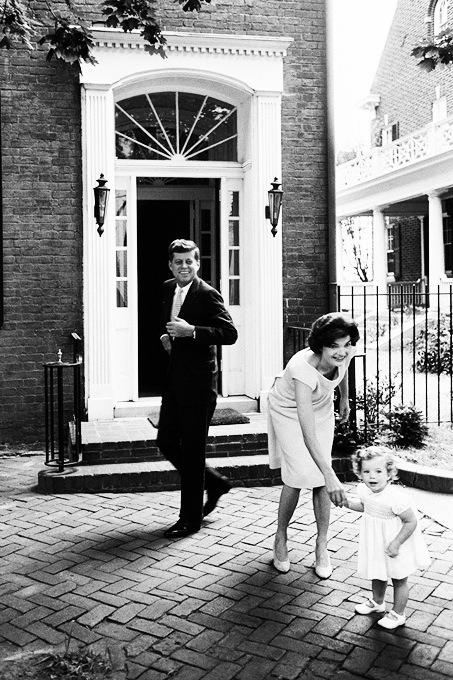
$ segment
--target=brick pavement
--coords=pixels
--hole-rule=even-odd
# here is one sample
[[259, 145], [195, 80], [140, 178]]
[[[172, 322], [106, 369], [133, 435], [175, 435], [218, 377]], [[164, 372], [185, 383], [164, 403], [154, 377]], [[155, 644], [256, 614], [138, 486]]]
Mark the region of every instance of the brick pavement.
[[370, 585], [355, 576], [356, 548], [360, 515], [348, 511], [333, 509], [330, 547], [335, 572], [329, 581], [320, 581], [311, 569], [314, 540], [314, 522], [308, 493], [303, 494], [291, 530], [291, 571], [285, 575], [278, 574], [270, 563], [279, 487], [234, 488], [198, 534], [176, 542], [162, 538], [162, 530], [176, 518], [179, 499], [178, 492], [123, 494], [79, 494], [50, 496], [38, 494], [35, 487], [41, 459], [27, 456], [0, 459], [1, 517], [0, 592], [0, 660], [21, 652], [61, 647], [69, 635], [73, 643], [109, 650], [117, 680], [159, 680], [170, 677], [179, 680], [289, 680], [319, 678], [351, 679], [356, 678], [405, 678], [429, 680], [453, 677], [453, 532], [425, 517], [421, 523], [434, 560], [428, 572], [414, 575], [406, 627], [393, 634], [377, 629], [374, 618], [354, 615], [353, 607]]

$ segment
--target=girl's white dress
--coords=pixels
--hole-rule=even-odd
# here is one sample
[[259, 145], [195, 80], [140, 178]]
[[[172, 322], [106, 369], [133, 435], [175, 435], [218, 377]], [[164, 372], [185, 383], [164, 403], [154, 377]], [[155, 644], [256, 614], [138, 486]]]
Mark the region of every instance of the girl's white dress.
[[290, 487], [311, 489], [325, 485], [324, 477], [315, 463], [306, 446], [302, 432], [297, 410], [295, 391], [295, 381], [301, 381], [311, 388], [316, 435], [326, 461], [330, 461], [334, 434], [334, 410], [333, 401], [334, 391], [343, 378], [352, 356], [352, 351], [346, 364], [340, 367], [332, 379], [327, 378], [308, 362], [308, 358], [313, 357], [313, 352], [308, 348], [298, 352], [291, 358], [283, 372], [277, 376], [268, 396], [268, 430], [269, 464], [271, 469], [281, 468], [281, 477], [283, 482]]
[[400, 547], [399, 554], [395, 557], [389, 557], [385, 551], [387, 546], [398, 534], [403, 524], [398, 515], [411, 507], [417, 518], [417, 512], [405, 490], [389, 483], [382, 491], [375, 493], [367, 487], [364, 483], [360, 483], [357, 488], [357, 494], [364, 506], [360, 531], [358, 557], [358, 575], [363, 578], [386, 581], [390, 578], [400, 579], [405, 578], [419, 569], [426, 569], [430, 563], [430, 557], [418, 524], [414, 532]]

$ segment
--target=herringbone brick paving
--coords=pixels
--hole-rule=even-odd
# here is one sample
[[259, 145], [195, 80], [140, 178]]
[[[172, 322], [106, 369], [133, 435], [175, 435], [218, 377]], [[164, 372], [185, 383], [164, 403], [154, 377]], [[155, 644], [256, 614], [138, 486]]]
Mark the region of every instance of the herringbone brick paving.
[[43, 496], [34, 489], [42, 461], [35, 457], [13, 457], [0, 460], [1, 518], [0, 593], [0, 659], [14, 654], [64, 646], [65, 641], [109, 650], [116, 680], [159, 680], [170, 677], [179, 680], [289, 680], [318, 678], [342, 680], [363, 678], [392, 680], [398, 678], [430, 680], [453, 677], [453, 532], [425, 517], [421, 523], [434, 560], [428, 571], [414, 575], [406, 626], [393, 634], [377, 628], [374, 618], [354, 615], [354, 605], [367, 592], [370, 584], [355, 577], [357, 537], [360, 515], [340, 509], [333, 509], [330, 545], [334, 571], [331, 579], [321, 582], [311, 570], [315, 529], [309, 493], [303, 493], [291, 530], [291, 571], [285, 575], [277, 573], [270, 563], [279, 492], [279, 487], [234, 488], [196, 535], [174, 542], [162, 537], [162, 530], [175, 520], [179, 503], [179, 492], [124, 494], [86, 494]]

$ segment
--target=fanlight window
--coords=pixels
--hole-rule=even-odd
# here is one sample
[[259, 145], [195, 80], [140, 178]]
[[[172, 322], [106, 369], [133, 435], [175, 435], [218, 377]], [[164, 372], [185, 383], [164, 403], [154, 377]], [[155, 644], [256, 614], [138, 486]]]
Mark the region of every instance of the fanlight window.
[[208, 96], [182, 92], [160, 92], [141, 95], [123, 100], [116, 104], [116, 153], [118, 159], [156, 160], [237, 161], [237, 112], [236, 107]]

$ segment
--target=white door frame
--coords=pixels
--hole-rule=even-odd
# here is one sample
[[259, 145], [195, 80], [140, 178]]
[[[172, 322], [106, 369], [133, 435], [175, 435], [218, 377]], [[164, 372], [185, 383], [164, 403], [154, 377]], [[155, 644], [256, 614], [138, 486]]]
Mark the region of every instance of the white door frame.
[[[115, 404], [114, 353], [113, 343], [115, 304], [115, 269], [114, 200], [110, 200], [104, 234], [99, 239], [93, 217], [93, 188], [100, 173], [106, 175], [113, 198], [115, 191], [115, 176], [145, 176], [145, 166], [150, 176], [244, 178], [244, 237], [242, 245], [247, 264], [243, 282], [246, 300], [244, 335], [250, 353], [245, 362], [245, 390], [248, 397], [263, 397], [282, 366], [283, 348], [282, 250], [281, 231], [273, 239], [264, 212], [270, 183], [276, 175], [281, 177], [281, 94], [283, 90], [283, 58], [292, 41], [288, 38], [180, 33], [166, 33], [169, 47], [166, 63], [145, 53], [142, 39], [136, 34], [129, 35], [118, 31], [95, 30], [97, 65], [84, 64], [81, 75], [82, 93], [83, 179], [84, 197], [84, 321], [87, 407], [89, 420], [112, 419]], [[114, 161], [114, 101], [139, 92], [184, 89], [218, 97], [238, 105], [239, 163], [203, 163], [175, 161], [136, 163], [132, 161]]]

